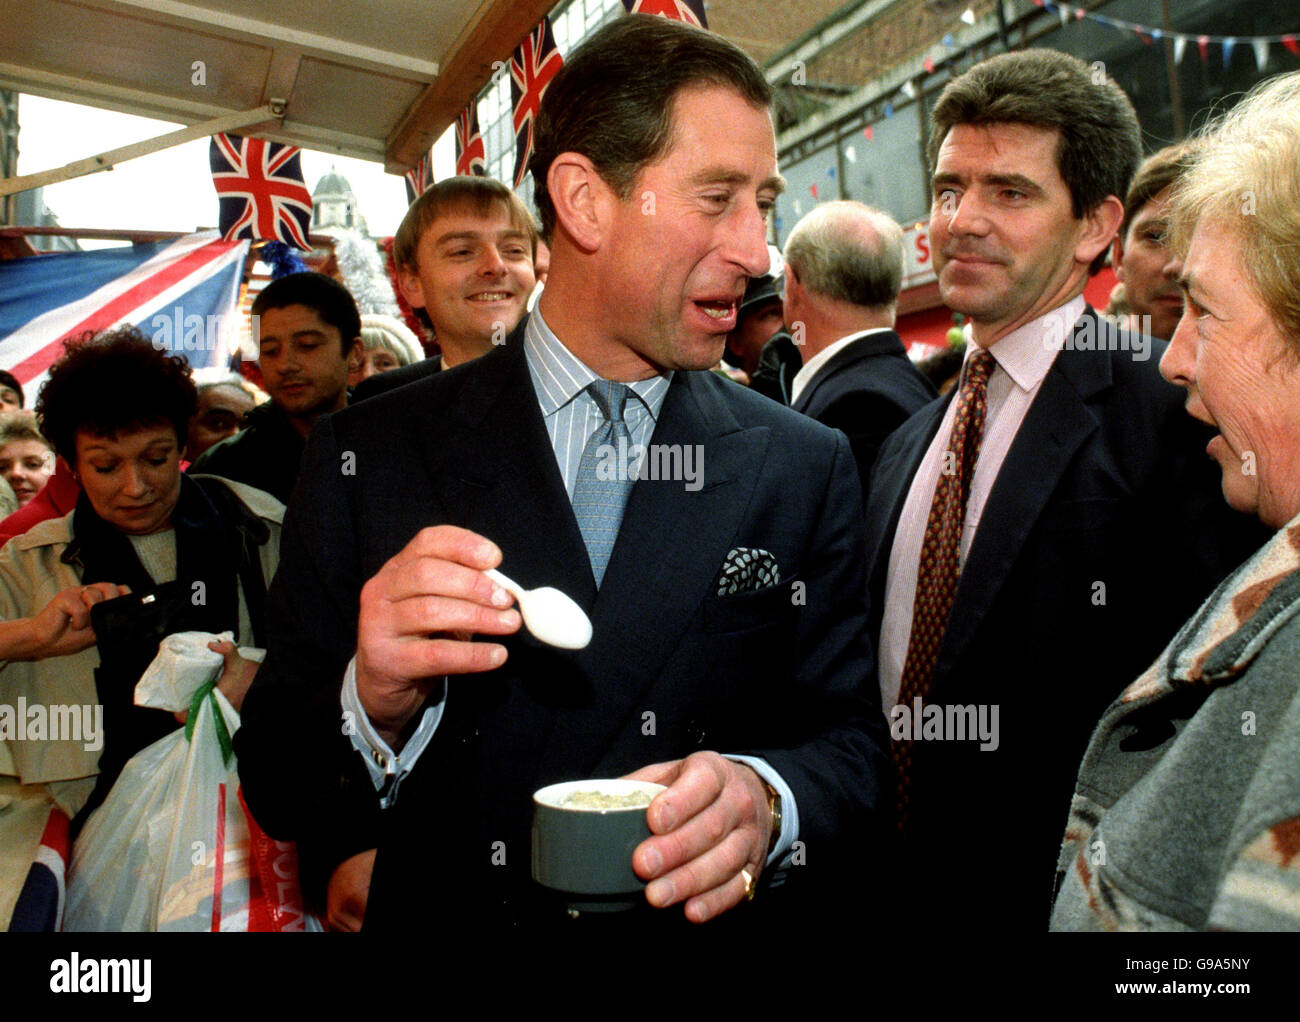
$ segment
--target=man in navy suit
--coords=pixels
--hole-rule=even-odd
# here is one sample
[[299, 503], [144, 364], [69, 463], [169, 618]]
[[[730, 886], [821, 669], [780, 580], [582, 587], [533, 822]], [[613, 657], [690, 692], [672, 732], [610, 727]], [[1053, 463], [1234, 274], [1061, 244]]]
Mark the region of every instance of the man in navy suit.
[[865, 491], [881, 442], [914, 412], [938, 396], [932, 385], [912, 364], [894, 327], [897, 299], [903, 275], [902, 228], [886, 214], [854, 201], [837, 201], [818, 205], [795, 226], [786, 242], [786, 319], [804, 363], [793, 380], [791, 408], [848, 434]]
[[[528, 876], [531, 792], [555, 781], [632, 773], [668, 785], [646, 812], [653, 836], [637, 847], [631, 864], [647, 882], [645, 907], [610, 924], [636, 929], [710, 920], [756, 896], [754, 907], [719, 922], [751, 921], [783, 893], [756, 889], [785, 867], [791, 894], [870, 829], [885, 765], [883, 721], [871, 702], [860, 498], [847, 443], [835, 433], [705, 370], [716, 364], [748, 278], [766, 267], [765, 222], [780, 188], [766, 79], [744, 53], [720, 38], [666, 19], [631, 16], [610, 23], [571, 55], [549, 86], [535, 130], [535, 194], [554, 256], [540, 304], [505, 345], [472, 362], [356, 405], [320, 426], [286, 522], [279, 570], [269, 599], [273, 638], [238, 732], [241, 777], [251, 810], [270, 833], [298, 839], [310, 897], [327, 886], [332, 923], [388, 929], [576, 925]], [[554, 586], [571, 595], [592, 618], [593, 640], [577, 653], [546, 646], [525, 631], [508, 595], [482, 572], [498, 565], [524, 587]], [[646, 449], [613, 516], [612, 549], [575, 509], [588, 486], [587, 448], [607, 430], [627, 432], [608, 451]]]
[[[968, 317], [973, 330], [957, 398], [922, 409], [884, 443], [872, 477], [867, 520], [874, 635], [879, 634], [879, 682], [896, 755], [901, 853], [894, 877], [917, 924], [1030, 932], [1046, 928], [1061, 829], [1080, 757], [1101, 710], [1155, 657], [1178, 625], [1253, 545], [1253, 524], [1224, 510], [1203, 435], [1181, 410], [1181, 395], [1158, 375], [1161, 342], [1115, 329], [1087, 307], [1081, 294], [1122, 221], [1124, 193], [1140, 157], [1139, 126], [1127, 96], [1083, 62], [1059, 52], [1033, 50], [991, 58], [948, 85], [934, 109], [930, 137], [933, 201], [930, 229], [942, 300]], [[954, 592], [941, 597], [945, 538], [959, 565]], [[940, 505], [961, 489], [968, 493], [955, 529], [945, 527]], [[970, 425], [983, 413], [982, 435]]]

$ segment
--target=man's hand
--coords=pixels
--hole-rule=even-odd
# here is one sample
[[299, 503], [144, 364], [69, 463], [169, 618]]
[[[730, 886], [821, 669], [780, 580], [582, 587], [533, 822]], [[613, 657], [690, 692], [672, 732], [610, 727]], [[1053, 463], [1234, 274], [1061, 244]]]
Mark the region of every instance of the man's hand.
[[105, 583], [96, 583], [67, 589], [57, 593], [42, 610], [29, 620], [28, 639], [12, 658], [35, 660], [78, 653], [94, 645], [96, 640], [91, 623], [90, 608], [98, 603], [129, 594], [128, 587]]
[[749, 766], [725, 758], [714, 752], [699, 752], [683, 760], [649, 766], [627, 776], [631, 778], [669, 785], [649, 805], [646, 816], [653, 836], [638, 846], [633, 855], [634, 872], [649, 882], [645, 894], [651, 905], [661, 908], [685, 900], [685, 916], [694, 923], [704, 922], [731, 908], [746, 897], [746, 884], [742, 869], [756, 880], [767, 857], [771, 829], [766, 790], [760, 778]]
[[243, 700], [250, 687], [260, 665], [257, 661], [249, 660], [241, 656], [235, 643], [223, 640], [215, 640], [208, 643], [208, 648], [222, 655], [224, 659], [223, 669], [216, 686], [238, 712], [241, 708]]
[[327, 920], [332, 931], [359, 932], [363, 923], [377, 850], [373, 849], [355, 855], [341, 863], [333, 872], [327, 885]]
[[361, 591], [356, 672], [358, 694], [364, 709], [385, 741], [394, 746], [403, 727], [418, 710], [434, 682], [444, 675], [483, 672], [498, 668], [507, 659], [504, 645], [470, 641], [472, 634], [506, 635], [516, 632], [522, 623], [518, 611], [510, 608], [514, 598], [481, 572], [499, 565], [503, 554], [492, 542], [472, 532], [452, 526], [425, 527], [366, 584]]

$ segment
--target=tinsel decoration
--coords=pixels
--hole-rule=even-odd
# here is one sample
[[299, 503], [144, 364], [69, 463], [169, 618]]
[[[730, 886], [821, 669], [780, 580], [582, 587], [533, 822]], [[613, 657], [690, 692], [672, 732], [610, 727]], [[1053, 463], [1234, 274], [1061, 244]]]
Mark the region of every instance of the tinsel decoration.
[[353, 230], [334, 229], [334, 254], [340, 279], [354, 297], [360, 314], [378, 314], [397, 317], [399, 313], [394, 288], [387, 274], [374, 241]]
[[393, 252], [394, 246], [394, 237], [386, 237], [379, 242], [386, 255], [386, 267], [389, 280], [400, 310], [401, 318], [416, 335], [425, 351], [426, 357], [438, 353], [440, 350], [430, 331], [422, 324], [405, 298], [397, 284], [397, 274]]
[[307, 271], [308, 268], [299, 257], [294, 249], [282, 242], [276, 241], [267, 241], [261, 247], [258, 254], [259, 259], [271, 268], [271, 277], [275, 279], [295, 273]]

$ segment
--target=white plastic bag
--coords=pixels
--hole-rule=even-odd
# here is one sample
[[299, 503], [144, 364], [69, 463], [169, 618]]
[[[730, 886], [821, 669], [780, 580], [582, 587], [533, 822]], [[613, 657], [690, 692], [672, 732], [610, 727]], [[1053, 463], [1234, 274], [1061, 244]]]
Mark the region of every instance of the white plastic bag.
[[[157, 657], [136, 687], [136, 703], [171, 710], [190, 709], [188, 723], [129, 759], [105, 801], [92, 815], [75, 843], [69, 875], [64, 930], [116, 931], [129, 930], [249, 930], [251, 913], [260, 929], [308, 929], [297, 892], [296, 857], [290, 844], [270, 842], [248, 818], [238, 794], [238, 774], [228, 738], [239, 728], [239, 715], [220, 692], [210, 686], [220, 674], [222, 657], [205, 647], [220, 635], [181, 633], [164, 639]], [[274, 855], [277, 875], [293, 881], [270, 891], [259, 881], [253, 846], [260, 856]], [[261, 651], [240, 649], [247, 658], [261, 660]]]

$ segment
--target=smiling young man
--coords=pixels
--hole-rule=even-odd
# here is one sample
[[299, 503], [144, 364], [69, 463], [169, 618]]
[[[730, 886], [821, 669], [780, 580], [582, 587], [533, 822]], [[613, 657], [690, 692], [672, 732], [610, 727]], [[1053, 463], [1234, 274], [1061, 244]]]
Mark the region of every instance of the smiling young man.
[[[272, 599], [277, 628], [237, 739], [245, 792], [264, 827], [298, 839], [310, 894], [325, 897], [335, 926], [399, 929], [429, 917], [458, 932], [524, 925], [556, 933], [637, 931], [711, 920], [749, 899], [796, 847], [818, 848], [818, 864], [791, 869], [786, 892], [763, 891], [735, 925], [756, 925], [768, 905], [829, 874], [837, 854], [865, 862], [858, 839], [869, 826], [884, 765], [882, 725], [863, 694], [869, 674], [860, 498], [850, 448], [841, 435], [713, 374], [749, 277], [767, 268], [766, 221], [780, 187], [766, 80], [748, 57], [722, 38], [655, 16], [615, 19], [571, 54], [549, 87], [538, 118], [532, 172], [552, 269], [535, 313], [483, 358], [332, 415], [314, 437]], [[628, 913], [569, 915], [564, 900], [529, 881], [531, 792], [557, 780], [635, 773], [668, 786], [646, 813], [652, 835], [631, 856], [651, 907]], [[575, 598], [594, 623], [591, 644], [573, 653], [544, 646], [525, 631], [509, 597], [482, 572], [497, 565], [524, 587], [553, 586]], [[627, 473], [601, 479], [594, 451], [617, 442], [696, 452], [704, 483]], [[355, 452], [357, 475], [339, 474], [343, 450]], [[319, 592], [309, 607], [294, 593]]]
[[251, 310], [258, 323], [259, 363], [264, 387], [272, 399], [246, 414], [244, 430], [206, 450], [192, 465], [192, 472], [218, 475], [254, 486], [287, 503], [298, 475], [305, 439], [320, 416], [346, 406], [349, 363], [359, 364], [362, 358], [361, 325], [355, 301], [344, 286], [326, 275], [306, 271], [274, 280], [257, 295]]
[[533, 219], [517, 195], [503, 183], [487, 177], [458, 176], [435, 183], [410, 206], [395, 235], [393, 252], [400, 291], [439, 344], [439, 354], [360, 383], [352, 399], [363, 399], [484, 355], [495, 345], [503, 343], [522, 317], [536, 282], [535, 263], [539, 241]]
[[[972, 323], [972, 340], [955, 397], [925, 408], [897, 430], [881, 449], [868, 497], [871, 603], [879, 636], [879, 693], [894, 738], [901, 879], [915, 924], [1041, 931], [1047, 922], [1057, 850], [1078, 763], [1094, 722], [1119, 690], [1148, 665], [1177, 625], [1259, 540], [1251, 522], [1225, 513], [1202, 455], [1205, 439], [1182, 412], [1180, 395], [1156, 370], [1163, 343], [1118, 331], [1087, 306], [1081, 294], [1121, 223], [1124, 195], [1140, 156], [1140, 131], [1128, 97], [1079, 59], [1049, 50], [1032, 50], [990, 58], [948, 85], [933, 110], [930, 140], [933, 198], [930, 231], [942, 300]], [[971, 709], [998, 721], [996, 741], [957, 726]]]

